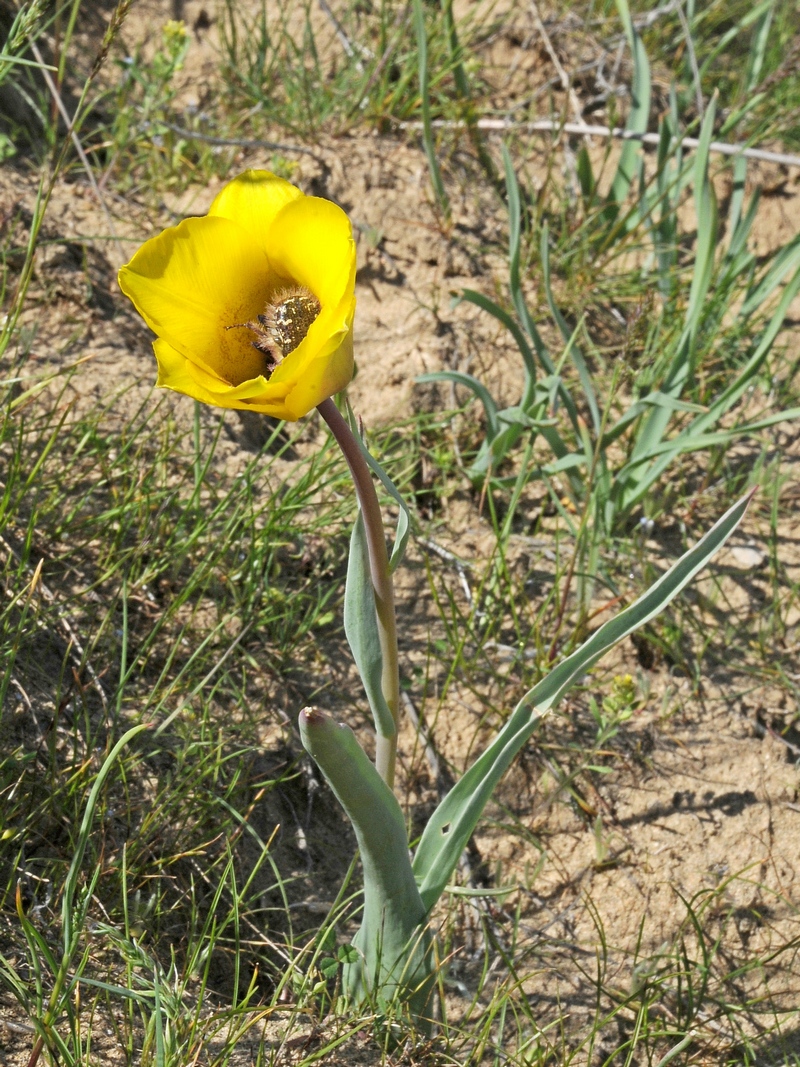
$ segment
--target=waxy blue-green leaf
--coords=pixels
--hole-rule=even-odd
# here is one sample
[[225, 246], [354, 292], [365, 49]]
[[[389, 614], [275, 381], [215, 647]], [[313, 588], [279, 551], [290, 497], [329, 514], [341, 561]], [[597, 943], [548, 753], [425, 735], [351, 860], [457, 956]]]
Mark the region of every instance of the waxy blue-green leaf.
[[496, 436], [499, 431], [498, 408], [487, 388], [475, 377], [464, 372], [448, 370], [421, 375], [415, 381], [423, 383], [427, 382], [450, 381], [468, 388], [482, 402], [487, 423], [487, 428], [491, 437]]
[[[695, 344], [713, 271], [718, 229], [716, 201], [709, 173], [709, 156], [715, 111], [713, 100], [707, 110], [702, 127], [694, 163], [695, 206], [697, 217], [697, 235], [694, 265], [688, 305], [685, 316], [684, 329], [662, 387], [662, 392], [675, 397], [679, 396], [691, 372]], [[670, 411], [662, 406], [651, 413], [637, 437], [632, 459], [647, 453], [660, 442], [670, 420]]]
[[778, 252], [772, 260], [768, 269], [758, 281], [750, 288], [737, 316], [743, 321], [753, 315], [781, 284], [792, 270], [796, 270], [800, 261], [800, 235], [797, 235]]
[[410, 512], [407, 504], [392, 480], [377, 460], [372, 456], [361, 437], [354, 415], [348, 404], [348, 417], [353, 435], [366, 462], [386, 490], [398, 506], [398, 517], [395, 538], [389, 560], [389, 566], [390, 572], [394, 573], [404, 557], [410, 532]]
[[694, 184], [695, 207], [697, 219], [697, 233], [694, 268], [686, 316], [686, 327], [690, 335], [690, 355], [693, 350], [703, 308], [709, 289], [713, 272], [718, 230], [717, 202], [710, 174], [710, 146], [713, 135], [716, 110], [714, 98], [706, 109], [695, 157]]
[[396, 732], [395, 721], [385, 698], [381, 683], [383, 664], [377, 615], [363, 518], [360, 512], [352, 530], [344, 600], [344, 628], [374, 719], [376, 730], [382, 737], [392, 737]]
[[[774, 6], [776, 0], [762, 0], [762, 2], [749, 10], [724, 33], [720, 35], [716, 42], [704, 59], [700, 67], [701, 80], [705, 77], [717, 57], [722, 54], [730, 43], [743, 35], [743, 31], [747, 29], [756, 21], [763, 19], [764, 15]], [[754, 45], [757, 49], [761, 47], [757, 31]], [[754, 84], [748, 76], [747, 83], [751, 89]]]
[[566, 693], [606, 651], [661, 612], [708, 562], [724, 543], [743, 518], [752, 495], [748, 494], [734, 506], [640, 598], [601, 627], [578, 649], [569, 656], [525, 695], [494, 740], [439, 805], [426, 826], [413, 860], [413, 868], [425, 907], [431, 909], [445, 888], [473, 831], [493, 791], [510, 764], [531, 735], [542, 716], [561, 699]]
[[[533, 343], [537, 356], [548, 378], [558, 379], [558, 395], [574, 427], [577, 428], [577, 410], [574, 400], [561, 381], [555, 365], [530, 313], [522, 289], [520, 269], [522, 222], [521, 196], [511, 157], [507, 147], [504, 143], [502, 147], [506, 183], [509, 218], [509, 286], [513, 304], [520, 322]], [[536, 386], [535, 373], [526, 359], [523, 405], [527, 408]], [[502, 322], [502, 317], [487, 308]]]
[[430, 97], [430, 73], [428, 59], [428, 41], [425, 20], [425, 7], [422, 0], [412, 0], [413, 15], [417, 41], [417, 51], [422, 118], [423, 124], [423, 143], [427, 157], [430, 176], [438, 207], [444, 219], [449, 220], [451, 213], [450, 201], [445, 188], [438, 161], [431, 114]]
[[398, 801], [365, 754], [351, 729], [316, 709], [305, 709], [298, 718], [302, 743], [321, 770], [353, 826], [360, 851], [364, 875], [364, 907], [362, 924], [352, 943], [359, 956], [344, 967], [344, 987], [355, 1000], [383, 1006], [399, 993], [423, 1024], [430, 1011], [433, 982], [433, 956], [431, 936], [426, 924], [427, 915], [410, 864], [405, 823]]
[[[743, 215], [747, 170], [747, 158], [740, 156], [734, 160], [733, 164], [731, 200], [728, 213], [727, 226], [730, 236], [726, 257], [726, 261], [736, 265], [736, 273], [740, 274], [744, 267], [754, 260], [753, 254], [747, 252], [747, 242], [753, 225], [760, 200], [760, 189], [756, 188]], [[746, 257], [746, 263], [742, 257]]]
[[540, 255], [543, 281], [547, 302], [554, 320], [560, 331], [579, 375], [586, 402], [588, 404], [595, 430], [599, 431], [602, 421], [592, 380], [585, 358], [576, 340], [579, 327], [571, 330], [557, 305], [552, 291], [549, 252], [549, 232], [547, 224], [542, 227], [540, 243]]
[[783, 324], [790, 305], [800, 291], [800, 268], [794, 276], [784, 288], [781, 299], [760, 339], [755, 351], [736, 378], [711, 404], [706, 412], [697, 416], [683, 431], [667, 441], [656, 441], [648, 451], [634, 452], [630, 460], [617, 475], [619, 487], [616, 504], [622, 510], [627, 510], [636, 504], [665, 471], [678, 454], [708, 447], [795, 417], [795, 410], [776, 412], [767, 417], [770, 421], [759, 420], [718, 432], [724, 435], [721, 439], [712, 434], [712, 429], [720, 420], [741, 398], [761, 368]]
[[[529, 311], [522, 289], [520, 270], [522, 226], [522, 208], [519, 188], [511, 156], [504, 142], [501, 147], [503, 157], [509, 217], [509, 284], [512, 300], [520, 322], [533, 343], [538, 358], [547, 373], [553, 374], [553, 365], [546, 347]], [[529, 380], [535, 378], [535, 367], [526, 363], [526, 374]]]
[[513, 336], [522, 357], [525, 370], [525, 383], [521, 405], [526, 407], [532, 400], [536, 382], [536, 369], [533, 354], [523, 331], [513, 317], [487, 296], [471, 289], [466, 289], [461, 292], [460, 297], [453, 301], [454, 306], [462, 300], [466, 301], [486, 311], [499, 321]]

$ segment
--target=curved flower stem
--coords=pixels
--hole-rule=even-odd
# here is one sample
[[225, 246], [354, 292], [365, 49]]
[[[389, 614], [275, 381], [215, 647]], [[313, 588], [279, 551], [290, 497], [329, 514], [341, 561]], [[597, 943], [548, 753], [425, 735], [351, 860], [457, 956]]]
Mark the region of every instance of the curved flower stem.
[[390, 738], [377, 734], [376, 768], [390, 789], [394, 782], [397, 736], [399, 717], [399, 670], [394, 595], [381, 511], [371, 473], [357, 441], [332, 399], [328, 398], [318, 405], [318, 411], [327, 424], [340, 447], [350, 470], [364, 522], [372, 583], [374, 592], [382, 657], [382, 691], [395, 723], [395, 732]]

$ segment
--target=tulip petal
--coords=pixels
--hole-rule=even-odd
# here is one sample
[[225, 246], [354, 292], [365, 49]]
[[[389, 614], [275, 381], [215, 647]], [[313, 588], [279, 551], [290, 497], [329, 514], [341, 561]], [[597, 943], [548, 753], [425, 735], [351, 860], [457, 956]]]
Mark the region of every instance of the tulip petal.
[[208, 386], [217, 380], [209, 376], [161, 338], [152, 342], [158, 365], [157, 385], [189, 396], [203, 403], [232, 409], [251, 410], [294, 422], [298, 417], [285, 405], [284, 398], [291, 385], [275, 387], [263, 378], [245, 383], [236, 388], [221, 386], [222, 392]]
[[[255, 410], [295, 422], [324, 399], [343, 389], [352, 378], [354, 297], [356, 256], [350, 221], [341, 209], [328, 201], [303, 195], [296, 187], [265, 171], [248, 171], [233, 180], [218, 194], [207, 217], [187, 219], [147, 242], [119, 272], [119, 284], [158, 337], [154, 345], [159, 368], [158, 384], [216, 406]], [[264, 313], [283, 300], [282, 291], [298, 286], [307, 288], [320, 301], [319, 313], [296, 348], [282, 356], [282, 343]]]
[[291, 382], [275, 382], [261, 375], [245, 381], [236, 386], [231, 386], [226, 383], [220, 383], [218, 379], [191, 361], [187, 361], [188, 371], [201, 388], [217, 395], [216, 403], [226, 406], [227, 399], [239, 401], [250, 401], [255, 399], [267, 401], [281, 401], [291, 390]]
[[353, 292], [356, 266], [356, 250], [349, 219], [341, 208], [329, 201], [315, 197], [303, 196], [288, 203], [277, 215], [268, 234], [268, 252], [271, 268], [290, 283], [304, 286], [314, 293], [324, 307], [337, 308], [346, 297], [348, 305]]
[[353, 337], [351, 328], [344, 335], [339, 345], [332, 353], [320, 354], [307, 365], [302, 374], [295, 375], [296, 383], [286, 398], [285, 405], [290, 414], [283, 417], [293, 421], [298, 420], [325, 399], [339, 392], [348, 385], [353, 375]]
[[270, 275], [268, 261], [257, 241], [237, 224], [223, 217], [189, 218], [147, 242], [119, 272], [119, 284], [153, 331], [178, 351], [220, 379], [220, 384], [236, 385], [259, 376], [264, 369], [264, 356], [252, 346], [253, 334], [245, 328], [225, 329], [255, 318], [263, 309], [274, 280]]
[[288, 203], [304, 196], [299, 188], [266, 170], [247, 170], [227, 184], [215, 198], [208, 212], [209, 216], [221, 216], [232, 220], [244, 228], [265, 247], [268, 232], [276, 216]]
[[207, 404], [213, 404], [217, 402], [213, 393], [202, 388], [191, 374], [189, 370], [189, 362], [184, 356], [162, 339], [157, 339], [152, 343], [158, 366], [157, 387], [167, 388], [192, 397], [197, 400]]

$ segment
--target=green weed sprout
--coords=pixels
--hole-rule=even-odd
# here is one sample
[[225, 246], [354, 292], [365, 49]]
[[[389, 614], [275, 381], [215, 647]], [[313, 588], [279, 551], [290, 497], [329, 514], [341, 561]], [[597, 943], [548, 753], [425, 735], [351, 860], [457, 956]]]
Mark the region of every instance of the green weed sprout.
[[138, 47], [134, 53], [116, 61], [121, 76], [113, 98], [113, 119], [110, 130], [110, 160], [106, 165], [109, 169], [129, 153], [137, 152], [150, 169], [153, 179], [160, 177], [172, 178], [185, 156], [186, 142], [175, 133], [168, 120], [177, 91], [176, 78], [184, 66], [191, 39], [184, 22], [170, 20], [162, 28], [160, 45], [152, 56], [145, 61]]
[[[434, 992], [438, 969], [431, 917], [498, 782], [543, 717], [608, 649], [659, 613], [712, 557], [745, 515], [750, 495], [737, 503], [640, 598], [595, 632], [523, 697], [493, 741], [436, 808], [411, 858], [404, 817], [393, 791], [399, 715], [399, 666], [392, 576], [402, 559], [410, 531], [410, 515], [402, 497], [331, 399], [352, 377], [355, 253], [349, 222], [341, 210], [330, 202], [304, 196], [287, 182], [266, 172], [246, 172], [220, 192], [207, 217], [189, 219], [147, 242], [120, 273], [120, 285], [159, 336], [154, 343], [161, 384], [218, 406], [251, 409], [297, 421], [316, 407], [342, 451], [354, 483], [360, 511], [351, 536], [344, 605], [345, 629], [373, 716], [377, 738], [374, 766], [351, 730], [317, 708], [306, 708], [299, 716], [300, 737], [353, 824], [364, 868], [363, 922], [344, 961], [343, 987], [354, 1003], [368, 1003], [381, 1013], [398, 1001], [422, 1029], [429, 1029], [434, 1017]], [[387, 547], [375, 477], [399, 507], [397, 534], [390, 554]]]
[[[608, 193], [601, 196], [587, 151], [581, 150], [577, 162], [584, 220], [580, 233], [593, 260], [625, 249], [633, 237], [645, 245], [640, 285], [653, 294], [652, 306], [630, 316], [628, 335], [640, 334], [635, 376], [629, 374], [626, 357], [616, 361], [610, 389], [601, 391], [602, 354], [595, 349], [583, 321], [568, 322], [554, 294], [549, 226], [542, 223], [537, 250], [545, 301], [564, 347], [558, 356], [549, 351], [526, 300], [522, 283], [523, 233], [527, 214], [510, 153], [504, 148], [509, 227], [509, 286], [512, 309], [508, 310], [481, 293], [466, 289], [459, 297], [492, 315], [513, 337], [523, 362], [524, 384], [518, 404], [501, 409], [483, 382], [469, 374], [449, 370], [421, 376], [420, 381], [450, 381], [467, 388], [483, 406], [485, 438], [465, 472], [476, 488], [504, 491], [518, 483], [518, 476], [501, 470], [522, 441], [541, 458], [523, 474], [528, 479], [561, 480], [583, 518], [580, 528], [560, 506], [563, 493], [552, 489], [553, 499], [581, 545], [583, 574], [596, 574], [600, 548], [648, 498], [680, 455], [708, 450], [800, 416], [800, 408], [767, 412], [763, 417], [733, 418], [734, 410], [756, 384], [800, 286], [800, 238], [795, 237], [762, 267], [748, 244], [756, 216], [758, 193], [745, 203], [746, 159], [738, 156], [733, 165], [733, 189], [726, 226], [719, 219], [709, 160], [717, 110], [713, 98], [706, 110], [693, 159], [684, 160], [675, 91], [662, 121], [653, 177], [645, 178], [645, 149], [634, 138], [648, 129], [651, 81], [648, 58], [625, 0], [616, 2], [633, 60], [632, 103], [626, 128], [632, 139], [625, 140]], [[692, 256], [686, 264], [680, 211], [687, 190], [692, 188], [697, 229]], [[710, 402], [698, 403], [698, 372], [713, 361], [722, 372], [722, 383]], [[752, 89], [759, 81], [768, 18], [754, 38], [747, 83]], [[691, 277], [688, 295], [678, 281], [687, 270]], [[730, 131], [734, 116], [727, 118], [724, 129]]]

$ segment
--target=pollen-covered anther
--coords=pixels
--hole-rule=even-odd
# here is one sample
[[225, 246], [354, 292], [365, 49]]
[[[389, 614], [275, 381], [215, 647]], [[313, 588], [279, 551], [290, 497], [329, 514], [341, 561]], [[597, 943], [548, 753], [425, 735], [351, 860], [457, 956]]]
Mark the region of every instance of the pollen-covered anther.
[[251, 330], [256, 339], [251, 344], [266, 356], [264, 376], [269, 377], [284, 357], [296, 349], [304, 339], [321, 310], [320, 302], [308, 288], [297, 286], [278, 291], [267, 304], [264, 312], [258, 315], [256, 320], [230, 325], [226, 329], [243, 327]]

